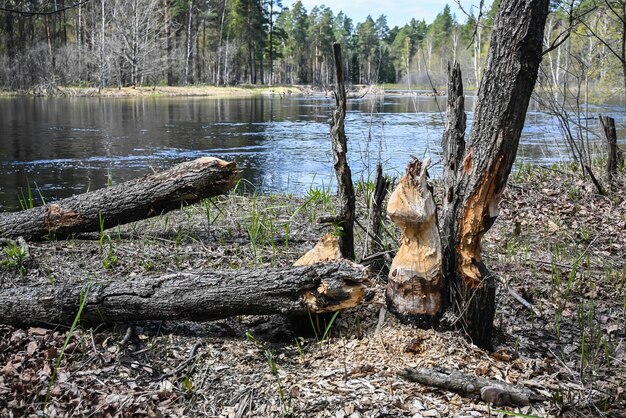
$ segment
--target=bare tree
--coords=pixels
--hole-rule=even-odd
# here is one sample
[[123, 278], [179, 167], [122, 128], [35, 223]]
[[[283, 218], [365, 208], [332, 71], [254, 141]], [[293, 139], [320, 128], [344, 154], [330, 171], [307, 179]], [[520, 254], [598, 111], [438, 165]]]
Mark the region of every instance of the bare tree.
[[158, 71], [160, 57], [158, 40], [161, 27], [157, 19], [158, 13], [158, 0], [138, 0], [130, 2], [119, 0], [114, 0], [112, 7], [112, 13], [109, 44], [114, 60], [118, 64], [119, 85], [140, 85], [144, 83], [146, 77]]

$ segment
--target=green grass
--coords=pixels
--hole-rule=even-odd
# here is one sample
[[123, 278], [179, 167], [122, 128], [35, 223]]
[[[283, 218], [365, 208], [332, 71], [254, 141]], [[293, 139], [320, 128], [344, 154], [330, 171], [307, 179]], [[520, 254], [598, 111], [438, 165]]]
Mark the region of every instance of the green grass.
[[7, 246], [3, 250], [3, 254], [5, 255], [6, 259], [0, 261], [0, 265], [7, 269], [17, 271], [21, 274], [25, 274], [27, 271], [27, 264], [28, 255], [26, 251], [22, 246], [17, 243], [12, 241], [8, 241]]
[[258, 348], [263, 351], [264, 356], [271, 373], [274, 377], [277, 385], [277, 389], [281, 402], [281, 408], [284, 415], [289, 415], [292, 409], [291, 401], [291, 397], [287, 397], [279, 372], [275, 354], [272, 350], [266, 347], [266, 344], [254, 337], [251, 332], [246, 332], [245, 335], [247, 340], [252, 343]]
[[[33, 195], [33, 191], [30, 182], [27, 176], [26, 179], [26, 190], [19, 188], [18, 193], [18, 201], [22, 210], [31, 209], [35, 207], [35, 200]], [[41, 201], [42, 205], [45, 205], [45, 200], [39, 188], [36, 183], [34, 185], [37, 192]]]
[[86, 304], [91, 287], [91, 281], [81, 290], [80, 297], [79, 307], [72, 324], [67, 334], [55, 363], [47, 390], [44, 403], [47, 405], [49, 401], [51, 393], [58, 370], [69, 342], [80, 320], [83, 309]]
[[306, 193], [305, 198], [310, 204], [322, 207], [322, 210], [326, 210], [330, 205], [332, 197], [331, 188], [331, 184], [327, 187], [324, 186], [324, 182], [322, 182], [322, 186], [318, 187], [310, 186]]
[[324, 326], [323, 331], [320, 322], [320, 315], [318, 314], [313, 315], [309, 309], [308, 314], [309, 321], [315, 336], [316, 340], [321, 344], [325, 342], [329, 336], [330, 331], [334, 322], [341, 311], [335, 311], [332, 316], [329, 322]]

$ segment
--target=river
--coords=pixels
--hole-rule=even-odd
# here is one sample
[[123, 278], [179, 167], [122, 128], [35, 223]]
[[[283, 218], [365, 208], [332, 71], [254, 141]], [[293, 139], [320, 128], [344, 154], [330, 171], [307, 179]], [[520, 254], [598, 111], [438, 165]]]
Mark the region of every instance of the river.
[[[120, 99], [106, 98], [0, 98], [0, 210], [14, 210], [19, 208], [18, 196], [31, 184], [36, 203], [40, 204], [40, 195], [48, 201], [106, 186], [108, 182], [117, 183], [168, 167], [178, 162], [208, 155], [237, 162], [242, 178], [262, 192], [271, 191], [303, 195], [311, 187], [334, 187], [334, 180], [328, 122], [335, 102], [327, 97], [263, 96], [246, 98], [153, 97]], [[392, 95], [350, 100], [345, 129], [349, 140], [349, 159], [355, 181], [372, 179], [373, 168], [379, 159], [389, 174], [400, 175], [411, 156], [433, 158], [433, 176], [439, 175], [440, 139], [443, 131], [445, 114], [445, 98], [407, 95]], [[570, 154], [554, 117], [542, 111], [533, 102], [528, 113], [516, 162], [548, 164], [569, 159]], [[626, 133], [623, 108], [617, 104], [590, 107], [589, 115], [609, 114], [618, 120], [618, 137], [623, 145]], [[589, 118], [590, 140], [598, 146], [597, 120]], [[470, 124], [475, 98], [470, 96], [465, 103]]]

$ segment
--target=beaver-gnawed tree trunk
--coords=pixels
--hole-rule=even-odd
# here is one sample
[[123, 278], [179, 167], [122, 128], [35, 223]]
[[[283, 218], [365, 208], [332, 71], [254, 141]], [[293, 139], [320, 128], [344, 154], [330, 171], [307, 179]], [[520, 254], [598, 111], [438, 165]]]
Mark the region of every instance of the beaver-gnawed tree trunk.
[[411, 163], [424, 170], [419, 176], [412, 172], [410, 163], [407, 174], [390, 198], [388, 210], [390, 216], [402, 229], [402, 245], [392, 265], [387, 291], [388, 308], [406, 319], [424, 325], [436, 324], [445, 310], [445, 318], [464, 331], [477, 346], [490, 349], [495, 308], [495, 280], [481, 260], [481, 239], [493, 224], [498, 213], [498, 205], [514, 161], [531, 94], [534, 87], [542, 54], [543, 31], [548, 10], [548, 0], [503, 0], [497, 14], [484, 76], [481, 82], [471, 133], [466, 144], [464, 102], [460, 68], [457, 63], [451, 71], [448, 92], [448, 122], [442, 142], [444, 170], [443, 180], [444, 194], [440, 245], [437, 230], [435, 207], [426, 182], [425, 168], [418, 162]]
[[95, 324], [150, 320], [209, 320], [241, 315], [285, 314], [303, 316], [310, 312], [321, 313], [337, 311], [356, 306], [363, 300], [367, 284], [368, 274], [364, 267], [345, 260], [307, 266], [264, 269], [212, 270], [197, 272], [182, 272], [152, 277], [133, 277], [123, 280], [110, 280], [106, 276], [96, 277], [92, 283], [74, 283], [70, 277], [67, 283], [58, 284], [40, 283], [13, 287], [0, 285], [0, 323], [18, 326], [44, 326], [71, 325], [81, 304], [81, 298], [86, 297], [80, 319], [85, 324]]
[[[535, 84], [542, 55], [543, 32], [548, 11], [548, 0], [503, 0], [497, 13], [484, 75], [480, 85], [471, 133], [465, 145], [462, 136], [463, 123], [450, 123], [444, 136], [443, 150], [456, 149], [463, 157], [444, 151], [445, 197], [443, 219], [444, 262], [443, 267], [450, 294], [449, 305], [455, 324], [465, 332], [476, 345], [490, 349], [495, 308], [495, 279], [481, 260], [481, 239], [493, 224], [498, 214], [498, 206], [514, 161], [530, 98]], [[462, 95], [462, 84], [448, 92], [453, 95]], [[460, 82], [460, 70], [456, 67], [459, 74], [451, 77], [455, 86]], [[447, 103], [462, 105], [462, 101], [452, 96]], [[460, 115], [464, 109], [459, 108], [455, 111]], [[458, 122], [464, 118], [457, 115]]]

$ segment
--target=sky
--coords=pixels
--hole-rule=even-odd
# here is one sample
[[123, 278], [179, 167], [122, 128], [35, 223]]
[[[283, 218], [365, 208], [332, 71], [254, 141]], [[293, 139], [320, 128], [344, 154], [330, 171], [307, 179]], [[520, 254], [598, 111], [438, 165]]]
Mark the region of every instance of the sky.
[[[465, 22], [467, 16], [459, 9], [455, 0], [388, 0], [384, 1], [360, 0], [301, 0], [308, 13], [315, 6], [324, 4], [332, 9], [335, 15], [341, 10], [356, 24], [364, 21], [367, 15], [371, 15], [374, 20], [382, 14], [387, 15], [387, 23], [390, 28], [397, 26], [402, 27], [413, 18], [420, 20], [424, 19], [429, 24], [435, 19], [436, 15], [442, 11], [447, 3], [450, 7], [452, 12], [460, 23]], [[470, 8], [474, 5], [474, 14], [477, 15], [478, 0], [460, 0], [463, 7], [469, 14]], [[283, 1], [284, 6], [290, 7], [296, 0], [291, 1]], [[486, 0], [485, 4], [492, 3]]]

